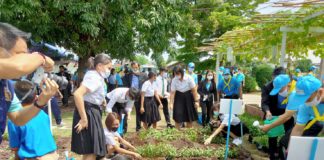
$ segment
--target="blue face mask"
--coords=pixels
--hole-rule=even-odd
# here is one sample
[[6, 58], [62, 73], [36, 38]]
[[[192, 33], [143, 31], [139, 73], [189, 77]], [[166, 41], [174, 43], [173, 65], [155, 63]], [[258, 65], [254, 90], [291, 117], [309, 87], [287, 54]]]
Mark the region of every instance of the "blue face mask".
[[219, 116], [219, 112], [218, 111], [214, 111], [213, 114], [214, 117], [218, 117]]

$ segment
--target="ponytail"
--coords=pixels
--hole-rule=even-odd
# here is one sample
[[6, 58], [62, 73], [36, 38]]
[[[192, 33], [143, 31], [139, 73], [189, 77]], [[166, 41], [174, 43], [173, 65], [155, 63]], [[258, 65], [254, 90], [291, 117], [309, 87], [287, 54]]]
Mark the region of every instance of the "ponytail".
[[106, 65], [112, 62], [111, 61], [111, 60], [107, 54], [99, 54], [94, 57], [90, 57], [88, 60], [88, 68], [91, 70], [95, 69], [98, 64], [100, 63]]

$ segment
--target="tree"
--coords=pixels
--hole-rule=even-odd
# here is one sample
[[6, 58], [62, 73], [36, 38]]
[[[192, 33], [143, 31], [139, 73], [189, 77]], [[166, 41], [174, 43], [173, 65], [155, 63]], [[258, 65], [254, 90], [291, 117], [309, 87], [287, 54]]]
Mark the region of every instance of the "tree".
[[312, 65], [312, 61], [309, 59], [301, 59], [303, 60], [298, 60], [296, 63], [296, 68], [298, 68], [303, 72], [308, 72], [310, 68]]
[[81, 67], [89, 57], [99, 53], [108, 53], [114, 58], [119, 58], [134, 59], [136, 53], [148, 54], [151, 49], [154, 54], [160, 54], [169, 48], [169, 39], [175, 37], [182, 19], [180, 15], [181, 11], [188, 3], [181, 0], [152, 0], [148, 1], [142, 0], [94, 0], [90, 2], [86, 0], [81, 0], [77, 1], [71, 0], [58, 0], [54, 1], [34, 0], [11, 0], [7, 1], [0, 1], [0, 20], [6, 22], [10, 23], [25, 31], [31, 32], [35, 41], [43, 41], [57, 44], [66, 48], [71, 49], [81, 57], [80, 64]]
[[145, 56], [141, 55], [136, 55], [135, 60], [137, 62], [141, 65], [144, 65], [149, 63], [149, 61]]

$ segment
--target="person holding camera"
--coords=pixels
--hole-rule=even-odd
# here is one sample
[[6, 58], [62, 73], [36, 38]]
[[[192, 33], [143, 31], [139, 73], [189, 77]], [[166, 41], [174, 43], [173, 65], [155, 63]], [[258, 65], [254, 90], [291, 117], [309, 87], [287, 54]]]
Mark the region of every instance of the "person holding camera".
[[104, 79], [110, 75], [110, 70], [112, 66], [111, 59], [105, 54], [100, 54], [95, 57], [89, 58], [90, 70], [86, 73], [80, 86], [74, 93], [74, 100], [76, 105], [76, 109], [73, 116], [73, 124], [72, 135], [71, 150], [76, 153], [82, 155], [84, 160], [94, 160], [97, 158], [103, 158], [106, 154], [106, 149], [104, 133], [103, 127], [101, 119], [102, 117], [101, 106], [105, 104], [105, 94], [104, 87], [105, 83]]
[[50, 58], [39, 53], [24, 54], [28, 52], [26, 40], [31, 36], [28, 34], [7, 23], [0, 23], [0, 92], [0, 144], [2, 140], [2, 134], [4, 133], [6, 126], [6, 121], [7, 115], [12, 122], [16, 125], [20, 126], [24, 125], [35, 116], [37, 115], [42, 108], [46, 105], [48, 101], [52, 96], [56, 94], [58, 87], [55, 81], [48, 79], [44, 79], [43, 82], [46, 86], [46, 88], [41, 88], [43, 89], [42, 94], [38, 96], [37, 100], [32, 105], [22, 108], [17, 105], [10, 105], [13, 104], [19, 103], [19, 101], [15, 94], [13, 84], [7, 79], [12, 79], [21, 77], [34, 71], [39, 67], [43, 67], [45, 71], [51, 71], [54, 65], [54, 61], [50, 59]]
[[[9, 137], [10, 147], [15, 153], [16, 159], [35, 159], [58, 160], [58, 154], [56, 153], [57, 147], [54, 139], [50, 129], [50, 121], [48, 116], [45, 112], [41, 110], [35, 117], [23, 126], [19, 126], [15, 125], [12, 121], [8, 120], [8, 131]], [[17, 96], [21, 103], [11, 103], [12, 106], [26, 107], [32, 105], [35, 100], [36, 96], [36, 86], [31, 82], [27, 80], [22, 80], [15, 83], [15, 92]]]

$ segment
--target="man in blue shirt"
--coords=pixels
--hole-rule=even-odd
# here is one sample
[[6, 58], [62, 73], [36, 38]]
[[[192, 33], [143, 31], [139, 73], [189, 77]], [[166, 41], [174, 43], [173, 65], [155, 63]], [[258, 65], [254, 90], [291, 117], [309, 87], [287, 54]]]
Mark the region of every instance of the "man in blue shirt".
[[238, 82], [243, 86], [244, 86], [245, 82], [244, 84], [245, 80], [245, 76], [243, 72], [239, 69], [235, 69], [235, 77]]
[[188, 65], [188, 73], [193, 79], [196, 85], [198, 85], [198, 76], [194, 73], [195, 65], [193, 62], [190, 62]]
[[220, 83], [223, 78], [223, 73], [225, 69], [222, 65], [219, 69], [219, 71], [217, 71], [218, 75], [218, 82], [217, 86], [219, 83], [219, 81]]
[[[18, 126], [14, 124], [9, 119], [8, 124], [8, 128], [10, 147], [15, 151], [18, 156], [16, 159], [20, 158], [21, 159], [32, 158], [36, 158], [51, 159], [58, 158], [58, 156], [55, 152], [57, 148], [52, 134], [50, 130], [50, 123], [48, 115], [43, 111], [41, 110], [36, 116], [23, 126]], [[36, 91], [34, 86], [31, 82], [27, 81], [21, 81], [16, 83], [15, 88], [17, 95], [22, 101], [22, 104], [16, 96], [12, 102], [11, 107], [14, 108], [22, 108], [21, 104], [24, 106], [28, 106], [32, 104], [36, 95]]]
[[[319, 122], [320, 124], [320, 128], [323, 128], [323, 124], [324, 118], [323, 119], [324, 109], [324, 104], [321, 102], [324, 102], [324, 89], [320, 87], [322, 86], [322, 84], [319, 80], [312, 76], [305, 76], [305, 77], [310, 80], [304, 81], [303, 85], [299, 87], [295, 94], [293, 94], [291, 98], [295, 101], [289, 102], [289, 104], [287, 105], [300, 106], [299, 109], [297, 116], [297, 121], [295, 126], [292, 131], [291, 136], [301, 136], [303, 133], [305, 129], [309, 129], [310, 128], [315, 124]], [[317, 136], [318, 134], [317, 132], [313, 132], [314, 134], [312, 135]], [[299, 82], [298, 80], [297, 85]]]
[[230, 73], [230, 70], [226, 68], [224, 71], [223, 75], [223, 79], [221, 80], [220, 81], [218, 85], [218, 91], [219, 97], [221, 97], [231, 99], [238, 99], [238, 98], [242, 99], [242, 91], [240, 83], [234, 78], [233, 79]]
[[[145, 73], [141, 73], [139, 70], [139, 64], [135, 62], [132, 62], [131, 65], [131, 71], [124, 76], [123, 79], [123, 84], [128, 88], [135, 88], [139, 90], [141, 90], [142, 85], [147, 78], [147, 76]], [[136, 131], [139, 131], [141, 128], [141, 123], [140, 119], [141, 115], [140, 110], [140, 97], [137, 99], [136, 99], [134, 104], [136, 113]]]

